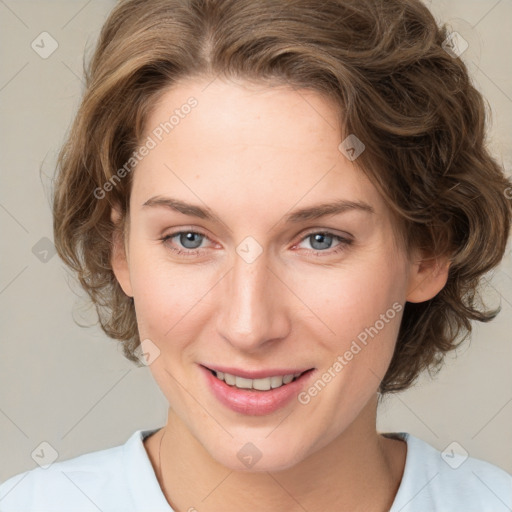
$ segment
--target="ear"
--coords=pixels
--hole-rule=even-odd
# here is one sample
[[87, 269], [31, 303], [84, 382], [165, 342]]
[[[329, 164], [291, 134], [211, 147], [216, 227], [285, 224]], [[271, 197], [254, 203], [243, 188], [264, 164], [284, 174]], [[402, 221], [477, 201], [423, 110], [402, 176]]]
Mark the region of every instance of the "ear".
[[426, 301], [434, 297], [443, 289], [447, 282], [450, 264], [450, 260], [447, 256], [437, 257], [428, 257], [425, 255], [420, 255], [420, 257], [412, 263], [409, 276], [409, 284], [406, 299], [406, 301], [417, 303]]
[[[133, 297], [133, 293], [131, 283], [129, 269], [129, 261], [125, 245], [124, 236], [121, 229], [116, 229], [113, 233], [111, 263], [112, 268], [116, 278], [124, 292], [128, 297]], [[119, 207], [114, 205], [111, 211], [111, 220], [116, 226], [120, 226], [120, 222], [122, 217]]]

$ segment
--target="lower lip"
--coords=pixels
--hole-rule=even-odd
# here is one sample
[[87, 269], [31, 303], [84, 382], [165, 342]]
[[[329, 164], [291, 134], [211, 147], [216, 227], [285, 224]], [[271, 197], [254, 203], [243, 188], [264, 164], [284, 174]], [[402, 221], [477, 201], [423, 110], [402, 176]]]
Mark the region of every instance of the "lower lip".
[[310, 370], [303, 374], [296, 380], [283, 386], [266, 391], [250, 390], [241, 389], [227, 384], [213, 375], [211, 371], [200, 365], [200, 369], [204, 373], [209, 387], [214, 395], [223, 405], [236, 412], [246, 415], [257, 416], [270, 414], [289, 403], [293, 398], [297, 396], [304, 387], [314, 370]]

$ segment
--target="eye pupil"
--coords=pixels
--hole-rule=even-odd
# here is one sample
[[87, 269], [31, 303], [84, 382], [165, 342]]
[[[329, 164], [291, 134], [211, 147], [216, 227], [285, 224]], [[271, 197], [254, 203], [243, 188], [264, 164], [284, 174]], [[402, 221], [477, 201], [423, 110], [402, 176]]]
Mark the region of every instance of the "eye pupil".
[[[199, 239], [199, 243], [198, 244], [194, 246], [194, 238], [197, 237], [201, 237], [202, 235], [198, 233], [190, 232], [185, 232], [181, 234], [180, 235], [180, 243], [182, 243], [185, 248], [190, 249], [194, 249], [198, 248], [201, 244], [201, 239]], [[186, 244], [190, 243], [188, 242], [192, 242], [192, 247]]]
[[332, 239], [333, 237], [326, 234], [318, 233], [313, 235], [312, 234], [313, 241], [316, 242], [321, 242], [321, 247], [315, 247], [313, 242], [312, 247], [316, 250], [329, 248], [330, 244], [332, 243]]

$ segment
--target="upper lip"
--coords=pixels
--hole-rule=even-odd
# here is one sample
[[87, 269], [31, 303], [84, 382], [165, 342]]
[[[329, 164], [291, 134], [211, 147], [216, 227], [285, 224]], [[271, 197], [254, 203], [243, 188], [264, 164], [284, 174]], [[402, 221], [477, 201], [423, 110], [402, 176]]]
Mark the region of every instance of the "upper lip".
[[227, 374], [238, 376], [249, 379], [258, 379], [276, 376], [292, 375], [293, 374], [302, 373], [314, 368], [278, 368], [255, 370], [247, 370], [231, 367], [215, 365], [201, 365], [206, 368], [218, 372], [229, 373]]

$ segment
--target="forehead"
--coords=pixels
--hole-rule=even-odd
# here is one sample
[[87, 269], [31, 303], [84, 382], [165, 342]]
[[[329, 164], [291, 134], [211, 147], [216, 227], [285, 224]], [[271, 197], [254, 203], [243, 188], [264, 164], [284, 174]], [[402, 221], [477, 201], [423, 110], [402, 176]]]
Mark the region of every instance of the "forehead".
[[[271, 85], [240, 81], [227, 81], [218, 78], [210, 82], [199, 79], [179, 82], [161, 95], [146, 123], [146, 134], [168, 121], [175, 112], [172, 129], [163, 138], [179, 140], [186, 150], [195, 149], [194, 137], [190, 137], [192, 130], [204, 146], [213, 151], [223, 151], [227, 145], [218, 146], [219, 139], [229, 144], [231, 150], [236, 146], [266, 146], [269, 152], [272, 147], [278, 147], [299, 153], [306, 152], [316, 149], [322, 141], [339, 143], [339, 123], [336, 105], [314, 91], [293, 88], [285, 85]], [[197, 104], [192, 108], [186, 107], [192, 97]]]
[[192, 79], [178, 83], [161, 95], [146, 122], [143, 140], [153, 139], [154, 147], [137, 165], [134, 175], [133, 197], [138, 203], [156, 195], [183, 195], [195, 202], [202, 197], [225, 204], [229, 193], [231, 203], [241, 205], [260, 201], [259, 204], [279, 204], [281, 208], [289, 207], [300, 201], [304, 207], [309, 202], [327, 201], [341, 198], [371, 202], [377, 211], [382, 205], [379, 195], [364, 173], [345, 157], [338, 147], [342, 140], [339, 111], [336, 106], [317, 92], [285, 86], [273, 86], [243, 82], [224, 81], [217, 79], [212, 82]]

